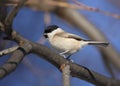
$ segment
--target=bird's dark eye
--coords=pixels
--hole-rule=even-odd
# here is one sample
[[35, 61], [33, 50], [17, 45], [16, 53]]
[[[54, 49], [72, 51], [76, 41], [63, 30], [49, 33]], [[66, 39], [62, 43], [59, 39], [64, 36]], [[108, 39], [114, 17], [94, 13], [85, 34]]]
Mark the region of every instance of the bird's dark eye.
[[45, 36], [43, 37], [48, 38], [48, 35], [46, 34], [43, 35]]

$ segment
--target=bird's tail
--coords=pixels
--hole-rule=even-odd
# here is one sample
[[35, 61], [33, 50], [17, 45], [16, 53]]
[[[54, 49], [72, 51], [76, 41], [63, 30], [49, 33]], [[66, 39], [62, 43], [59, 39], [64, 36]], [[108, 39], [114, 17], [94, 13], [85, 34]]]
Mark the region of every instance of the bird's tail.
[[88, 44], [91, 45], [99, 45], [108, 46], [110, 44], [108, 42], [104, 42], [94, 41], [89, 41]]

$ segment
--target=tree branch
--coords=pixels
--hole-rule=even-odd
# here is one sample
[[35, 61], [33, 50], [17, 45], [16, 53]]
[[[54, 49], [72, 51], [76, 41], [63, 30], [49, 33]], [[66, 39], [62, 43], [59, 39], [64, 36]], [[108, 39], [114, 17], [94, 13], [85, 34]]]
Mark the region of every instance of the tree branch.
[[20, 46], [21, 47], [17, 48], [18, 49], [14, 51], [11, 57], [11, 58], [8, 59], [0, 68], [0, 79], [1, 79], [14, 70], [17, 66], [22, 60], [24, 57], [24, 55], [28, 54], [31, 50], [31, 47], [28, 41], [21, 36], [15, 31], [12, 29], [12, 23], [15, 16], [19, 10], [23, 5], [26, 0], [22, 0], [11, 12], [7, 17], [5, 21], [4, 22], [0, 22], [0, 31], [5, 32], [8, 37], [9, 40], [13, 40], [17, 42]]
[[62, 69], [62, 74], [63, 82], [63, 86], [70, 86], [70, 68], [69, 64], [65, 63], [67, 64], [62, 64], [65, 65]]
[[[104, 76], [88, 69], [88, 68], [82, 66], [75, 63], [69, 62], [71, 74], [71, 76], [79, 78], [94, 84], [101, 86], [118, 86], [120, 85], [120, 81], [118, 80], [117, 80], [110, 78]], [[51, 51], [51, 50], [44, 46], [36, 43], [32, 43], [33, 48], [32, 53], [36, 54], [49, 62], [55, 66], [59, 69], [61, 65], [66, 63], [67, 61], [66, 59]]]
[[30, 52], [31, 48], [31, 46], [27, 43], [24, 44], [15, 51], [14, 51], [12, 55], [0, 68], [0, 79], [4, 78], [5, 76], [12, 72], [17, 68], [18, 64], [20, 64], [20, 63], [24, 57], [24, 56]]
[[22, 0], [16, 5], [18, 6], [13, 7], [13, 8], [7, 16], [5, 20], [5, 24], [8, 25], [12, 25], [12, 22], [14, 18], [17, 14], [20, 9], [24, 6], [24, 3], [28, 0]]
[[2, 56], [12, 52], [16, 50], [19, 46], [15, 46], [1, 51], [0, 52], [0, 56]]

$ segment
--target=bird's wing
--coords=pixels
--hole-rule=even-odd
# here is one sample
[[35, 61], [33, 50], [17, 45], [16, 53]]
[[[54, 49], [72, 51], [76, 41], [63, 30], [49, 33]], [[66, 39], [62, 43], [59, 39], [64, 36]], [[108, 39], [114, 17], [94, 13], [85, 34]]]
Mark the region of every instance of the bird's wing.
[[85, 39], [77, 35], [65, 32], [61, 33], [56, 35], [58, 35], [65, 38], [70, 38], [78, 40], [85, 40]]

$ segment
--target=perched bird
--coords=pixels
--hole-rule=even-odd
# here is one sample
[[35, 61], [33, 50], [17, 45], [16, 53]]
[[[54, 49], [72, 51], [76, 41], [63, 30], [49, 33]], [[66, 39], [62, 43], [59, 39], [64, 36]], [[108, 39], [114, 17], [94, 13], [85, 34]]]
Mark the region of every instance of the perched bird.
[[44, 37], [47, 38], [51, 45], [58, 51], [60, 55], [64, 55], [66, 56], [67, 54], [67, 58], [68, 60], [70, 56], [78, 51], [83, 47], [87, 45], [101, 45], [106, 46], [110, 43], [106, 42], [94, 41], [86, 40], [83, 38], [77, 35], [70, 33], [66, 32], [62, 29], [56, 25], [49, 25], [51, 26], [46, 27], [44, 33]]

